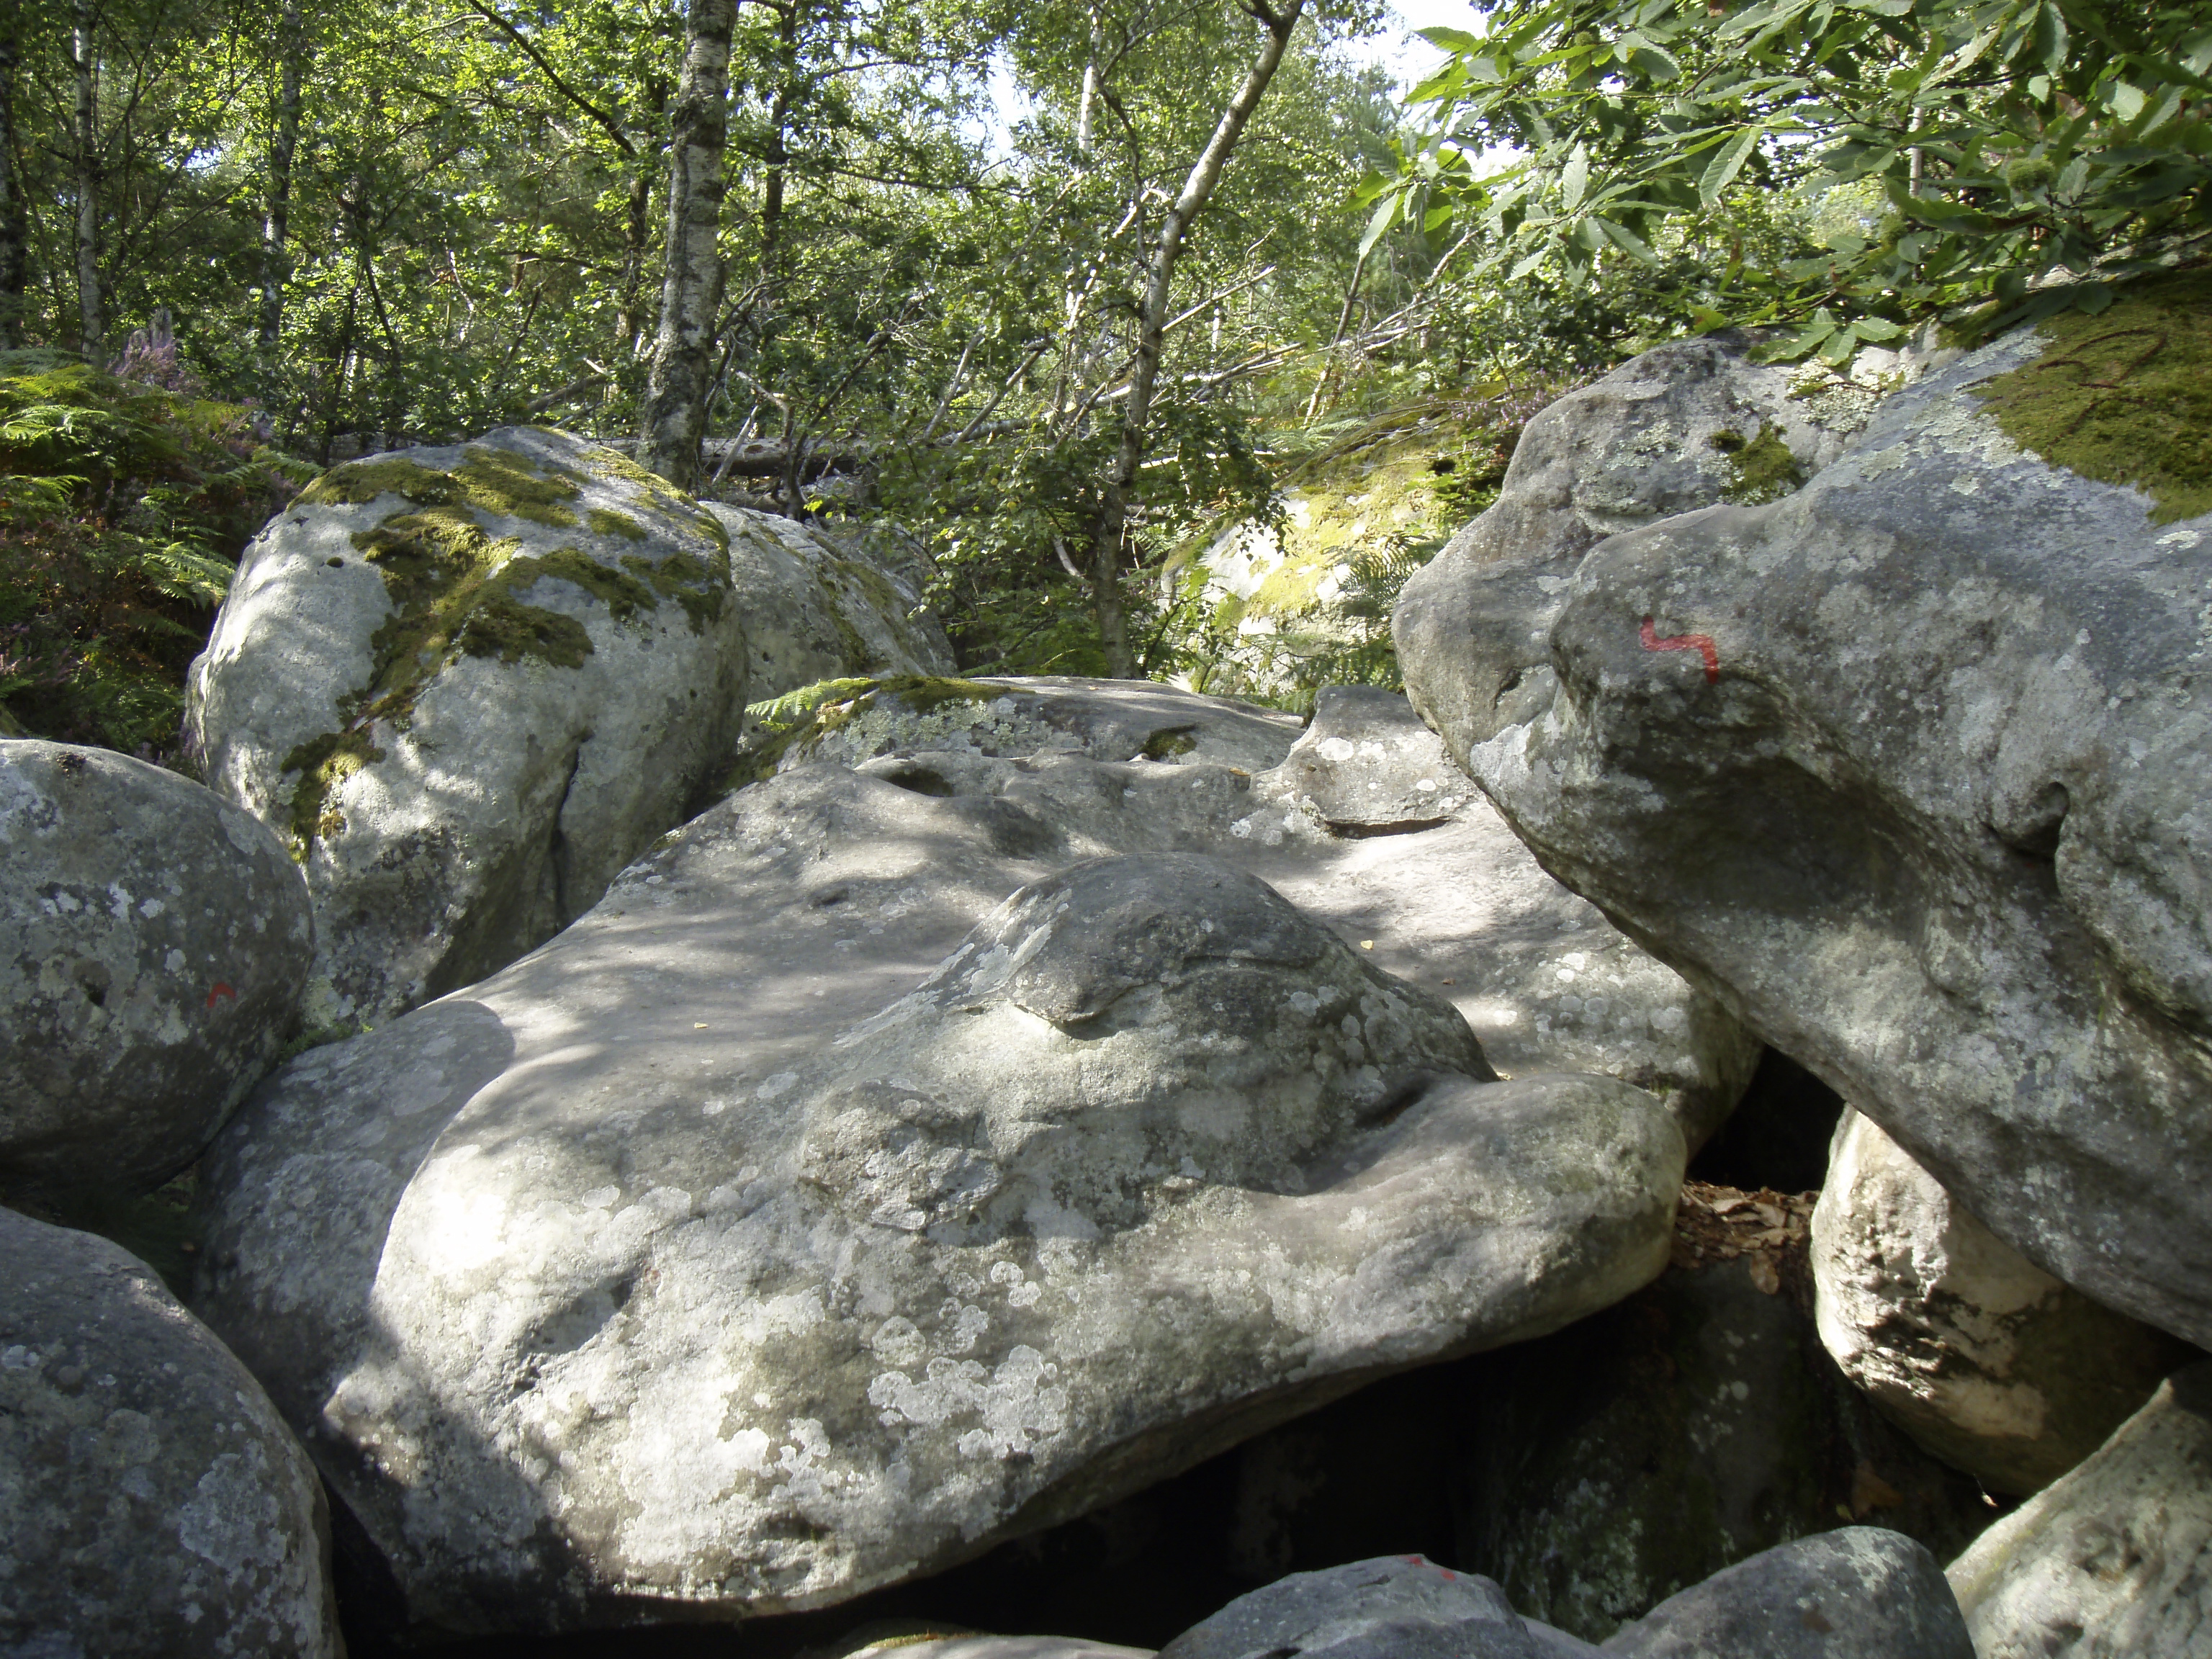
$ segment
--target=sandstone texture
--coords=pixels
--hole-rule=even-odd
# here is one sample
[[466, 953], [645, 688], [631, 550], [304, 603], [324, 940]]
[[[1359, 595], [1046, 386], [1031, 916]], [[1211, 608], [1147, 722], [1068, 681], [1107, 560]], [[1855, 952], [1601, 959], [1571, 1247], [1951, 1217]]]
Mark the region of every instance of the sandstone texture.
[[1609, 1077], [1552, 1073], [1496, 1083], [1455, 1008], [1208, 849], [1299, 817], [1230, 766], [945, 752], [789, 769], [672, 833], [565, 934], [489, 980], [360, 1038], [306, 1054], [265, 1085], [203, 1166], [208, 1247], [198, 1305], [262, 1377], [398, 1577], [415, 1617], [455, 1628], [549, 1628], [677, 1610], [726, 1617], [823, 1605], [941, 1566], [1158, 1480], [1385, 1370], [1542, 1334], [1620, 1298], [1662, 1265], [1684, 1147], [1662, 1103]]
[[1499, 1588], [1487, 1579], [1455, 1573], [1417, 1556], [1388, 1557], [1287, 1577], [1247, 1595], [1174, 1639], [1161, 1651], [1165, 1659], [1247, 1659], [1257, 1654], [1326, 1655], [1336, 1659], [1539, 1659], [1557, 1650], [1537, 1646]]
[[757, 703], [825, 680], [873, 675], [948, 675], [954, 672], [953, 654], [940, 623], [924, 608], [924, 573], [912, 560], [899, 557], [889, 538], [809, 525], [749, 508], [706, 503], [728, 537], [732, 582], [745, 626], [749, 700]]
[[341, 1652], [327, 1579], [330, 1543], [325, 1502], [313, 1468], [252, 1376], [208, 1330], [178, 1305], [145, 1265], [103, 1239], [0, 1212], [0, 1652], [45, 1659], [331, 1659]]
[[59, 1195], [89, 1186], [148, 1189], [191, 1161], [270, 1064], [288, 1036], [314, 945], [311, 911], [301, 880], [274, 836], [248, 815], [182, 776], [108, 750], [27, 740], [0, 740], [0, 1194]]
[[2212, 1620], [2212, 1364], [2201, 1363], [2172, 1376], [2100, 1449], [1990, 1528], [1949, 1570], [1949, 1580], [1965, 1612], [1978, 1659], [2040, 1659], [2060, 1653], [2081, 1659], [2179, 1659], [2203, 1653]]
[[539, 428], [504, 428], [467, 447], [416, 449], [345, 463], [312, 485], [249, 545], [190, 684], [186, 728], [215, 789], [252, 812], [290, 844], [315, 902], [321, 951], [308, 992], [308, 1018], [317, 1024], [370, 1024], [507, 963], [591, 907], [611, 877], [718, 778], [738, 732], [746, 690], [745, 633], [720, 520], [611, 451]]
[[1851, 448], [1795, 493], [1764, 507], [1714, 506], [1609, 537], [1583, 557], [1547, 638], [1558, 696], [1469, 750], [1476, 777], [1547, 868], [1880, 1124], [1962, 1205], [2033, 1263], [2106, 1305], [2198, 1344], [2212, 1339], [2212, 1206], [2201, 1174], [2212, 1160], [2212, 943], [2203, 896], [2212, 855], [2203, 560], [2212, 520], [2180, 518], [2190, 498], [2088, 478], [2019, 447], [2001, 425], [2053, 400], [2075, 435], [2137, 407], [2123, 396], [2075, 407], [2069, 387], [2133, 373], [2142, 330], [2202, 325], [2154, 298], [2063, 346], [2031, 331], [2011, 335], [1889, 398]]
[[1927, 1549], [1899, 1534], [1873, 1528], [1847, 1528], [1779, 1547], [1735, 1565], [1674, 1597], [1603, 1644], [1601, 1651], [1630, 1659], [1977, 1659], [1977, 1649], [1940, 1568]]
[[1998, 1492], [2022, 1497], [2040, 1489], [2096, 1449], [2191, 1352], [2185, 1344], [2102, 1307], [2051, 1278], [1990, 1233], [1872, 1121], [1850, 1113], [1838, 1130], [1827, 1184], [1814, 1214], [1812, 1261], [1820, 1340], [1845, 1374], [1922, 1444]]
[[1838, 455], [1878, 400], [1873, 384], [1897, 371], [1887, 352], [1863, 353], [1859, 381], [1756, 362], [1751, 338], [1722, 333], [1662, 345], [1549, 405], [1523, 428], [1496, 502], [1458, 532], [1402, 589], [1392, 626], [1411, 701], [1464, 765], [1474, 746], [1544, 708], [1555, 686], [1548, 637], [1581, 558], [1603, 538], [1721, 501], [1763, 502], [1789, 493]]

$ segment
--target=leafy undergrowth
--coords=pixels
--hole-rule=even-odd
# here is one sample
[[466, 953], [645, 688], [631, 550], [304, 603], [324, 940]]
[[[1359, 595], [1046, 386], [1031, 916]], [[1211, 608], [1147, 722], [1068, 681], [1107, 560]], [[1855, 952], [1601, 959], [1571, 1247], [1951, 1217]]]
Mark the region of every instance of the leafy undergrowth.
[[201, 648], [245, 542], [314, 470], [262, 447], [246, 409], [200, 398], [169, 354], [133, 355], [109, 373], [56, 351], [0, 352], [0, 734], [41, 736], [167, 759], [175, 748], [186, 668]]

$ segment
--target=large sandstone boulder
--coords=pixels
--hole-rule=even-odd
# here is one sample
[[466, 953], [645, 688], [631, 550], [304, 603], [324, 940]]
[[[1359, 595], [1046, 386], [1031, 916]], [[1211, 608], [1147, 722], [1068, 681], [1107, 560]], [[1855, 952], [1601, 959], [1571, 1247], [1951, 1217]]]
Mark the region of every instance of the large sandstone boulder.
[[781, 515], [711, 502], [704, 504], [727, 534], [732, 582], [746, 625], [749, 699], [758, 703], [817, 683], [850, 677], [950, 675], [956, 671], [953, 654], [941, 623], [927, 610], [918, 574], [908, 562], [889, 556], [880, 537], [802, 524]]
[[[1607, 538], [1585, 556], [1548, 639], [1559, 693], [1532, 722], [1506, 726], [1470, 753], [1476, 776], [1547, 868], [1874, 1118], [1974, 1215], [2039, 1267], [2106, 1304], [2195, 1342], [2212, 1341], [2212, 916], [2203, 899], [2212, 870], [2212, 683], [2203, 675], [2205, 495], [2187, 480], [2189, 444], [2204, 442], [2191, 373], [2134, 397], [2099, 389], [2193, 362], [2212, 309], [2185, 280], [2076, 320], [2065, 341], [2016, 332], [1884, 403], [1856, 447], [1795, 494], [1766, 507], [1713, 507]], [[2021, 446], [2007, 430], [2109, 477], [2137, 465], [2143, 486], [2094, 480]], [[2175, 343], [2162, 354], [2136, 349], [2152, 332]]]
[[1896, 1533], [1873, 1528], [1848, 1528], [1776, 1547], [1735, 1565], [1674, 1597], [1604, 1644], [1601, 1651], [1626, 1659], [1976, 1659], [1976, 1646], [1936, 1559], [1922, 1546]]
[[2190, 1659], [2204, 1652], [2212, 1620], [2212, 1364], [2200, 1364], [2175, 1376], [2096, 1453], [1988, 1530], [1948, 1571], [1980, 1659], [2041, 1659], [2060, 1653], [2078, 1659]]
[[1827, 1183], [1814, 1213], [1812, 1262], [1820, 1340], [1845, 1374], [1922, 1444], [1997, 1492], [2021, 1497], [2039, 1490], [2095, 1450], [2190, 1352], [2184, 1344], [2100, 1305], [2049, 1276], [1989, 1232], [1872, 1121], [1850, 1113], [1838, 1130]]
[[[1153, 1481], [1384, 1370], [1541, 1334], [1625, 1296], [1662, 1265], [1683, 1144], [1661, 1102], [1608, 1078], [1558, 1074], [1490, 1083], [1471, 1033], [1442, 997], [1375, 971], [1370, 956], [1227, 865], [1165, 854], [1257, 811], [1251, 777], [1219, 766], [901, 758], [905, 783], [833, 766], [801, 767], [738, 794], [669, 836], [562, 937], [483, 983], [356, 1040], [307, 1054], [269, 1082], [203, 1165], [208, 1244], [199, 1306], [264, 1379], [397, 1576], [416, 1617], [457, 1627], [544, 1628], [679, 1607], [723, 1617], [823, 1605], [936, 1568]], [[1005, 793], [960, 786], [962, 766], [1005, 769]]]
[[1864, 352], [1855, 380], [1757, 362], [1751, 338], [1729, 332], [1668, 343], [1547, 406], [1523, 428], [1497, 501], [1455, 535], [1403, 588], [1392, 623], [1409, 697], [1462, 764], [1473, 746], [1543, 708], [1553, 691], [1548, 634], [1583, 555], [1605, 537], [1719, 501], [1767, 501], [1790, 492], [1838, 455], [1874, 407], [1883, 376], [1900, 373], [1888, 352]]
[[685, 812], [735, 742], [745, 694], [744, 629], [720, 520], [614, 453], [541, 428], [505, 428], [465, 447], [417, 449], [346, 463], [313, 484], [248, 547], [189, 687], [186, 726], [214, 787], [276, 830], [301, 862], [322, 927], [308, 1017], [319, 1024], [376, 1022], [509, 962], [591, 907], [616, 871]]
[[148, 1267], [105, 1240], [0, 1212], [0, 1652], [46, 1659], [226, 1659], [246, 1654], [279, 1659], [329, 1659], [341, 1652], [328, 1581], [330, 1540], [323, 1494], [312, 1467], [251, 1376], [208, 1331], [176, 1304]]
[[0, 740], [0, 1194], [58, 1196], [89, 1187], [148, 1189], [191, 1161], [270, 1065], [289, 1035], [314, 941], [307, 891], [276, 838], [243, 811], [178, 775], [110, 751], [28, 740]]

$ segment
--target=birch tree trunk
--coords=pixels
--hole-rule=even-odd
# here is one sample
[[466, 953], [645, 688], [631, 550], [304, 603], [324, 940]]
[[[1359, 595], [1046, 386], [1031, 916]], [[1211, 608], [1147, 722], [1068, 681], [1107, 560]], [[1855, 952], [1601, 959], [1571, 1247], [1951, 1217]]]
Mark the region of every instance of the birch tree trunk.
[[24, 297], [27, 277], [28, 223], [24, 181], [15, 173], [14, 159], [20, 149], [15, 116], [15, 93], [19, 68], [20, 17], [13, 16], [0, 26], [0, 349], [14, 349], [21, 343]]
[[646, 395], [640, 459], [646, 467], [687, 490], [696, 487], [714, 337], [725, 282], [717, 242], [724, 195], [730, 50], [738, 0], [690, 0], [684, 71], [672, 115], [670, 208], [660, 318]]
[[104, 356], [104, 300], [99, 262], [100, 210], [94, 14], [92, 0], [76, 0], [70, 46], [75, 88], [73, 160], [76, 201], [75, 248], [80, 309], [79, 351], [95, 362]]
[[1276, 10], [1260, 0], [1240, 0], [1240, 5], [1267, 30], [1261, 51], [1159, 227], [1139, 314], [1137, 345], [1116, 455], [1103, 486], [1091, 560], [1092, 607], [1112, 678], [1136, 676], [1120, 587], [1121, 551], [1127, 525], [1130, 501], [1145, 452], [1149, 415], [1170, 308], [1173, 275], [1191, 226], [1207, 202], [1239, 137], [1264, 96], [1306, 2], [1296, 0]]
[[284, 0], [279, 26], [280, 85], [267, 160], [267, 178], [259, 274], [261, 291], [257, 341], [264, 384], [273, 375], [275, 354], [280, 342], [290, 261], [288, 246], [289, 213], [294, 160], [297, 147], [305, 53], [301, 0]]

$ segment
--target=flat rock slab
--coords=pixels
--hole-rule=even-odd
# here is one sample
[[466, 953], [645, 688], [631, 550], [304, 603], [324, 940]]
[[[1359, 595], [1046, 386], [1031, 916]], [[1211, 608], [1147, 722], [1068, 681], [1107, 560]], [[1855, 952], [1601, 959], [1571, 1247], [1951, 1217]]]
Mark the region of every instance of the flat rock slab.
[[106, 1240], [0, 1211], [0, 1652], [37, 1659], [330, 1659], [341, 1651], [328, 1580], [330, 1539], [322, 1491], [308, 1460], [246, 1370], [171, 1297], [150, 1269]]
[[289, 1031], [314, 945], [307, 891], [276, 837], [246, 812], [180, 775], [103, 749], [0, 739], [0, 1194], [59, 1196], [88, 1188], [148, 1190], [191, 1162], [276, 1056]]
[[[744, 791], [665, 839], [570, 931], [494, 978], [357, 1040], [304, 1054], [264, 1087], [204, 1166], [209, 1237], [199, 1305], [263, 1378], [392, 1565], [417, 1617], [459, 1628], [548, 1628], [690, 1606], [728, 1616], [825, 1605], [941, 1566], [1159, 1479], [1382, 1371], [1554, 1329], [1644, 1283], [1663, 1262], [1683, 1145], [1659, 1102], [1609, 1078], [1555, 1075], [1487, 1084], [1472, 1036], [1446, 1001], [1376, 971], [1370, 957], [1225, 864], [1174, 855], [1076, 870], [1113, 823], [1148, 853], [1255, 811], [1250, 777], [1217, 765], [1113, 765], [1060, 755], [1026, 775], [1089, 807], [1048, 819], [1024, 800], [809, 766]], [[931, 762], [941, 772], [1003, 764], [974, 754]]]
[[2039, 375], [2044, 347], [2032, 332], [2010, 336], [1888, 400], [1850, 453], [1771, 506], [1707, 507], [1607, 539], [1585, 556], [1547, 640], [1559, 692], [1541, 714], [1474, 747], [1471, 762], [1486, 790], [1550, 869], [1877, 1121], [1974, 1214], [2035, 1264], [2104, 1304], [2199, 1345], [2212, 1341], [2212, 1076], [2203, 1047], [2212, 1022], [2212, 944], [2203, 895], [2212, 865], [2212, 724], [2203, 599], [2207, 518], [2172, 522], [2135, 488], [2087, 480], [2015, 447], [1982, 399], [2004, 374]]
[[2038, 1659], [2061, 1652], [2078, 1659], [2190, 1659], [2203, 1652], [2212, 1620], [2212, 1364], [2200, 1364], [2176, 1375], [2097, 1452], [1991, 1528], [1952, 1565], [1948, 1573], [1981, 1659]]
[[1672, 1598], [1603, 1644], [1600, 1651], [1625, 1659], [1976, 1659], [1976, 1646], [1942, 1571], [1926, 1548], [1901, 1534], [1875, 1528], [1846, 1528], [1776, 1547], [1735, 1565]]

